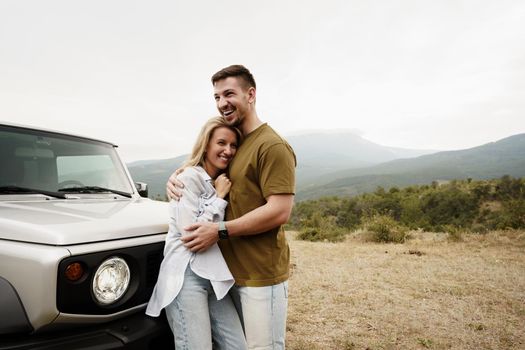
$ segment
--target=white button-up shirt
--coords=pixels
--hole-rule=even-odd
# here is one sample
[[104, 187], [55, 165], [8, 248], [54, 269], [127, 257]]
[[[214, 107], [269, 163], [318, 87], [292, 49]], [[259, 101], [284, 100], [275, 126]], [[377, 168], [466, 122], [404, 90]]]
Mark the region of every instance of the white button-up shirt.
[[187, 168], [177, 177], [184, 185], [180, 201], [172, 200], [169, 205], [170, 216], [169, 229], [164, 250], [164, 258], [161, 264], [158, 279], [147, 307], [146, 314], [152, 316], [159, 316], [162, 309], [171, 303], [180, 291], [183, 283], [185, 271], [189, 263], [193, 272], [203, 278], [210, 280], [218, 301], [223, 298], [234, 283], [234, 279], [228, 268], [219, 248], [216, 243], [203, 252], [193, 253], [184, 246], [180, 237], [188, 233], [182, 228], [192, 223], [199, 222], [215, 222], [223, 220], [227, 202], [217, 196], [210, 177], [202, 167], [196, 166]]

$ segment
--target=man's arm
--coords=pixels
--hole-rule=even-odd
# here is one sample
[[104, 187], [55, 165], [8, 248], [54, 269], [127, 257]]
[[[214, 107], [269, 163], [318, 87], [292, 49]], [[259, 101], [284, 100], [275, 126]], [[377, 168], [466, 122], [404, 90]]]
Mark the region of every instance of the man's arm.
[[290, 194], [282, 194], [278, 195], [272, 195], [267, 198], [267, 203], [249, 212], [237, 219], [225, 222], [230, 236], [252, 235], [261, 233], [284, 224], [289, 220], [293, 206], [294, 195]]
[[[230, 236], [252, 235], [262, 233], [286, 223], [290, 217], [293, 205], [294, 195], [290, 194], [281, 194], [277, 195], [272, 195], [267, 198], [267, 203], [249, 212], [237, 219], [225, 222]], [[193, 232], [181, 238], [187, 248], [194, 252], [205, 250], [210, 246], [218, 241], [218, 223], [196, 223], [185, 227], [185, 231], [193, 231]]]

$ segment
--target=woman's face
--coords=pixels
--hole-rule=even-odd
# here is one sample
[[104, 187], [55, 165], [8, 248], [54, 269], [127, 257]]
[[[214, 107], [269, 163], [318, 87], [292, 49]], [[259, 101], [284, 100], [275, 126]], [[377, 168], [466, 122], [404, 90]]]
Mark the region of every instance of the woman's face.
[[211, 177], [214, 178], [220, 174], [221, 170], [226, 169], [236, 152], [237, 148], [237, 138], [235, 132], [226, 127], [220, 127], [214, 130], [207, 145], [204, 162], [204, 168]]

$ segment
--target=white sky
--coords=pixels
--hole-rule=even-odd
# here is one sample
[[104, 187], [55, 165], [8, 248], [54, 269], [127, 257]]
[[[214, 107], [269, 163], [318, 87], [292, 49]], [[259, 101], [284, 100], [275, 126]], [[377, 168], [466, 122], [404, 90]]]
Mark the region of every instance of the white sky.
[[388, 146], [424, 149], [458, 149], [472, 147], [525, 131], [525, 0], [341, 0], [269, 0], [261, 1], [237, 0], [150, 1], [0, 0], [0, 120], [49, 128], [116, 142], [125, 161], [168, 158], [189, 152], [200, 126], [209, 118], [217, 114], [212, 96], [211, 75], [229, 64], [245, 64], [254, 74], [258, 87], [257, 105], [259, 116], [284, 135], [305, 129], [356, 129], [367, 139]]

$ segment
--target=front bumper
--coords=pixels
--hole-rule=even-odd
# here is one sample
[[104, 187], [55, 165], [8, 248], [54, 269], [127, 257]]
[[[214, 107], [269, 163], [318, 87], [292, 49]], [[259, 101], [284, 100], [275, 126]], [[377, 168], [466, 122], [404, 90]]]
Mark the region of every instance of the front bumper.
[[94, 350], [117, 349], [135, 350], [152, 349], [174, 349], [172, 333], [167, 322], [164, 317], [154, 318], [146, 316], [142, 311], [123, 319], [93, 327], [41, 334], [16, 336], [16, 338], [10, 337], [0, 337], [0, 350], [60, 350], [87, 349]]

